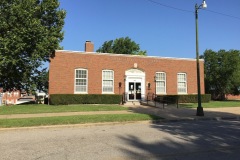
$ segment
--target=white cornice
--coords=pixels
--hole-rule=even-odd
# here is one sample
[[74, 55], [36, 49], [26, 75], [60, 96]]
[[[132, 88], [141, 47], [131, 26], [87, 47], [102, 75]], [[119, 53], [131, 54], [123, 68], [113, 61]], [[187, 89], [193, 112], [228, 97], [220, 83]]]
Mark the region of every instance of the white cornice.
[[[196, 59], [192, 58], [182, 58], [170, 57], [166, 57], [150, 56], [136, 55], [120, 54], [107, 53], [91, 52], [78, 51], [64, 50], [54, 50], [57, 52], [71, 53], [76, 54], [87, 54], [99, 56], [105, 56], [103, 55], [108, 56], [123, 57], [131, 57], [146, 58], [162, 59], [182, 60], [192, 61], [196, 61]], [[203, 59], [199, 59], [200, 61], [204, 61]]]

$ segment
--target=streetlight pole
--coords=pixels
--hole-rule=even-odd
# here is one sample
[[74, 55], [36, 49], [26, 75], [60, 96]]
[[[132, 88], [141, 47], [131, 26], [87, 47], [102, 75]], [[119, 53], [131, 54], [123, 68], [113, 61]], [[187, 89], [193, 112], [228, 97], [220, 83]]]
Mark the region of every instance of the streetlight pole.
[[203, 0], [202, 4], [199, 7], [196, 3], [195, 8], [195, 14], [196, 30], [196, 57], [197, 73], [197, 82], [198, 98], [198, 104], [197, 111], [196, 115], [199, 116], [204, 116], [204, 113], [203, 108], [201, 104], [201, 89], [200, 74], [199, 59], [199, 55], [198, 38], [198, 10], [204, 8], [202, 9], [207, 8], [207, 4], [206, 4], [205, 0]]

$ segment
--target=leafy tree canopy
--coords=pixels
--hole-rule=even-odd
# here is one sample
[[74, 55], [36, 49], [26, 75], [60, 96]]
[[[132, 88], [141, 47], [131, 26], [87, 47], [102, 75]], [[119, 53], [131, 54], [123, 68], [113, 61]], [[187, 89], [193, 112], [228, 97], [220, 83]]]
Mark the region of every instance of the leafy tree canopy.
[[204, 66], [205, 68], [205, 78], [206, 92], [208, 93], [212, 93], [213, 97], [214, 98], [220, 100], [224, 100], [226, 94], [239, 94], [240, 80], [240, 51], [236, 50], [231, 50], [227, 51], [223, 50], [220, 50], [217, 52], [210, 50], [206, 50], [204, 53], [203, 57], [205, 62]]
[[1, 0], [0, 3], [0, 69], [0, 82], [5, 90], [18, 89], [24, 89], [25, 86], [30, 86], [34, 83], [37, 83], [39, 74], [44, 68], [40, 69], [44, 62], [49, 61], [49, 56], [55, 49], [59, 49], [59, 44], [63, 39], [63, 34], [62, 29], [64, 25], [64, 20], [66, 13], [64, 10], [60, 9], [58, 0]]
[[123, 38], [118, 38], [114, 40], [106, 41], [103, 44], [97, 51], [98, 52], [103, 53], [107, 53], [124, 54], [141, 55], [147, 55], [147, 52], [145, 51], [140, 50], [139, 44], [138, 44], [130, 39], [129, 37], [124, 37], [126, 38], [121, 37]]

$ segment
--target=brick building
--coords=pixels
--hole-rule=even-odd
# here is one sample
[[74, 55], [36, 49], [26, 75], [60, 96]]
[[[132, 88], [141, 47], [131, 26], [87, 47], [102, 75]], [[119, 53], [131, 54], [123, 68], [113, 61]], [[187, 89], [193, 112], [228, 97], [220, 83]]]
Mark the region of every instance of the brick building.
[[21, 95], [19, 90], [14, 90], [12, 91], [0, 92], [1, 96], [0, 94], [1, 98], [1, 104], [16, 104], [16, 103], [20, 97]]
[[[128, 55], [101, 53], [95, 53], [93, 44], [89, 40], [85, 44], [85, 52], [60, 50], [56, 50], [53, 56], [52, 56], [49, 68], [49, 95], [54, 94], [121, 94], [125, 93], [127, 101], [134, 101], [146, 99], [148, 93], [155, 93], [159, 95], [188, 94], [197, 94], [196, 59], [175, 58]], [[204, 94], [204, 67], [203, 60], [200, 60], [201, 93]]]

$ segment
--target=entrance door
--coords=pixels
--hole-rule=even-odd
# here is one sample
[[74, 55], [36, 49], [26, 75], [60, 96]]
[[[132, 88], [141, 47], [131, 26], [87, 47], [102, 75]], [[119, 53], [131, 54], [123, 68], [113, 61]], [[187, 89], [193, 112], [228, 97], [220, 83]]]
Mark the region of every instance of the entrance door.
[[139, 82], [129, 82], [128, 87], [128, 98], [130, 101], [133, 100], [131, 101], [136, 100], [141, 100], [141, 83]]
[[146, 89], [145, 83], [146, 85], [145, 78], [145, 72], [136, 68], [133, 68], [125, 71], [125, 76], [124, 81], [125, 79], [125, 100], [128, 101], [132, 101], [145, 100], [145, 87]]

